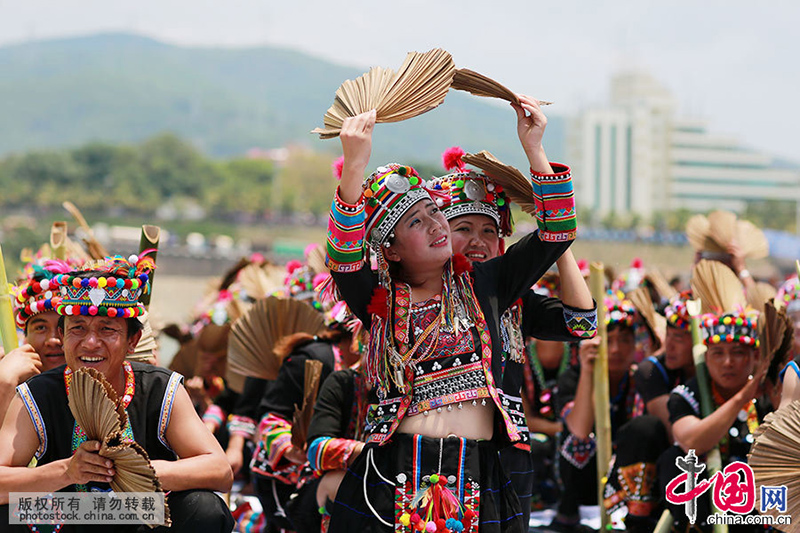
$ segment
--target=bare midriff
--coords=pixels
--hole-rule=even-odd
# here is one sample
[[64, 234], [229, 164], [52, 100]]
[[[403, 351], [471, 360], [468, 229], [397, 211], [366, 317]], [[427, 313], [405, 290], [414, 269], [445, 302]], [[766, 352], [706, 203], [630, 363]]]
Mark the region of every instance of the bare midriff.
[[398, 432], [410, 434], [419, 434], [427, 437], [442, 438], [452, 435], [475, 440], [489, 440], [493, 437], [494, 405], [490, 400], [484, 405], [473, 405], [467, 402], [463, 403], [460, 409], [454, 406], [452, 410], [443, 408], [440, 413], [436, 410], [427, 411], [427, 414], [420, 413], [412, 416], [407, 416], [402, 420], [397, 429]]

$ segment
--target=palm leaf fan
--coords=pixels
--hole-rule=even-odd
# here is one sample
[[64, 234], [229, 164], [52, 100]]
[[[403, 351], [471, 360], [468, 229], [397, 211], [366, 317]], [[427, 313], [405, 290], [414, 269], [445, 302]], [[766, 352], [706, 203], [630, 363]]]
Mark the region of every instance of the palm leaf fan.
[[124, 410], [119, 403], [117, 393], [100, 372], [92, 368], [81, 368], [71, 374], [71, 383], [68, 396], [69, 407], [77, 424], [82, 428], [86, 435], [88, 440], [96, 440], [102, 442], [110, 435], [117, 433], [124, 427], [127, 417]]
[[694, 266], [691, 284], [694, 296], [702, 301], [702, 313], [717, 313], [730, 312], [745, 308], [747, 304], [742, 283], [733, 271], [721, 262], [703, 259]]
[[755, 309], [761, 309], [764, 304], [771, 299], [772, 299], [777, 295], [777, 291], [771, 284], [764, 282], [756, 282], [753, 287], [748, 288], [746, 292], [747, 301], [749, 306]]
[[642, 317], [654, 341], [654, 349], [658, 349], [662, 346], [666, 333], [666, 319], [657, 313], [654, 306], [647, 289], [642, 287], [638, 287], [625, 296], [630, 299], [634, 306]]
[[476, 154], [465, 154], [461, 159], [466, 163], [481, 169], [497, 184], [502, 186], [507, 196], [525, 212], [535, 217], [537, 211], [534, 201], [533, 190], [530, 179], [524, 175], [517, 169], [501, 162], [488, 151], [482, 151]]
[[102, 259], [110, 255], [108, 251], [97, 241], [91, 228], [80, 211], [72, 202], [64, 201], [62, 205], [76, 220], [87, 235], [84, 241], [92, 259]]
[[763, 311], [758, 320], [758, 329], [759, 347], [763, 358], [770, 361], [767, 376], [772, 382], [776, 381], [779, 368], [783, 366], [786, 354], [792, 349], [794, 328], [792, 320], [788, 317], [784, 307], [777, 308], [773, 299], [763, 303]]
[[457, 90], [465, 91], [477, 96], [499, 98], [510, 102], [519, 105], [520, 101], [516, 94], [498, 82], [486, 76], [469, 69], [462, 68], [456, 70], [451, 87]]
[[284, 269], [277, 269], [281, 271], [281, 276], [275, 276], [271, 269], [269, 272], [266, 268], [254, 263], [243, 268], [239, 273], [238, 278], [238, 282], [244, 290], [249, 298], [256, 300], [266, 297], [277, 289], [283, 286], [283, 275], [285, 275]]
[[301, 408], [296, 408], [293, 417], [293, 423], [291, 433], [291, 441], [294, 446], [305, 451], [308, 429], [312, 416], [320, 383], [323, 364], [321, 361], [307, 359], [305, 362], [303, 402]]
[[290, 299], [283, 299], [271, 296], [258, 301], [249, 311], [233, 324], [228, 347], [228, 376], [232, 372], [247, 376], [270, 380], [276, 378], [282, 361], [273, 351], [275, 345], [283, 336], [303, 332], [316, 335], [325, 329], [323, 316], [306, 303]]
[[130, 361], [146, 362], [150, 362], [154, 355], [154, 351], [159, 347], [150, 321], [149, 314], [147, 313], [138, 318], [142, 323], [142, 334], [133, 353], [128, 355], [126, 359]]
[[737, 224], [737, 240], [744, 256], [749, 258], [758, 259], [769, 256], [769, 245], [764, 233], [750, 221], [743, 220], [739, 220]]
[[435, 108], [443, 102], [449, 90], [455, 71], [455, 65], [449, 53], [440, 49], [434, 49], [424, 53], [410, 52], [397, 72], [379, 67], [375, 67], [354, 80], [346, 80], [336, 92], [334, 103], [327, 111], [324, 117], [324, 128], [317, 128], [311, 132], [316, 133], [323, 139], [332, 138], [338, 136], [345, 118], [375, 109], [378, 123], [396, 122], [412, 118]]
[[672, 285], [670, 285], [664, 276], [659, 270], [649, 268], [644, 277], [644, 281], [656, 289], [655, 290], [662, 300], [668, 300], [679, 293]]
[[720, 210], [712, 211], [708, 216], [709, 226], [709, 234], [719, 247], [727, 252], [728, 247], [737, 236], [737, 216], [732, 212]]
[[710, 228], [710, 222], [706, 216], [699, 214], [691, 217], [687, 223], [686, 228], [686, 234], [691, 245], [695, 251], [708, 251], [716, 253], [727, 253], [727, 249], [722, 247], [711, 237]]
[[315, 244], [308, 254], [308, 256], [306, 260], [308, 265], [315, 274], [327, 274], [330, 272], [325, 262], [326, 256], [326, 251], [321, 245]]
[[[756, 486], [787, 486], [787, 504], [784, 512], [780, 512], [776, 509], [770, 509], [764, 512], [771, 515], [784, 514], [797, 517], [800, 512], [800, 453], [800, 401], [795, 401], [785, 407], [766, 415], [764, 421], [755, 432], [755, 440], [748, 455], [747, 463], [753, 470]], [[792, 524], [780, 526], [783, 531], [792, 532], [800, 532], [800, 523], [794, 520]], [[756, 494], [757, 504], [760, 509], [760, 490]]]

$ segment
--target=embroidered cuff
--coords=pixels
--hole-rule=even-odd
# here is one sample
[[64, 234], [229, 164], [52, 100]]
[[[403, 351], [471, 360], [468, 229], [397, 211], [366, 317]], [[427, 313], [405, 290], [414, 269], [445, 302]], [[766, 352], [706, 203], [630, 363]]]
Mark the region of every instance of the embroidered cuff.
[[340, 199], [338, 187], [332, 203], [328, 224], [328, 231], [326, 264], [331, 271], [338, 272], [349, 272], [359, 270], [362, 266], [364, 254], [365, 221], [364, 208], [364, 196], [360, 198], [357, 204], [348, 204]]
[[343, 470], [347, 469], [350, 458], [359, 441], [349, 439], [325, 437], [321, 437], [314, 440], [309, 447], [308, 452], [308, 459], [311, 467], [316, 471], [320, 471]]
[[572, 181], [569, 167], [555, 163], [550, 163], [554, 170], [554, 174], [542, 174], [531, 170], [531, 175], [536, 211], [536, 217], [540, 239], [547, 242], [562, 242], [575, 240], [577, 225]]
[[585, 339], [593, 338], [596, 334], [597, 328], [597, 311], [596, 306], [590, 310], [585, 310], [572, 307], [565, 304], [563, 306], [563, 313], [566, 326], [570, 334], [578, 338]]
[[236, 415], [230, 415], [227, 425], [228, 432], [232, 435], [239, 435], [247, 439], [251, 439], [255, 433], [256, 427], [255, 422], [252, 418]]
[[203, 415], [202, 419], [204, 423], [211, 423], [214, 428], [212, 432], [216, 432], [217, 429], [222, 426], [225, 415], [224, 411], [216, 404], [212, 404], [206, 411]]
[[259, 427], [259, 432], [262, 438], [267, 456], [267, 463], [272, 470], [276, 471], [280, 470], [279, 466], [285, 453], [292, 447], [291, 440], [291, 424], [287, 421], [279, 417], [272, 414], [267, 414], [262, 420]]

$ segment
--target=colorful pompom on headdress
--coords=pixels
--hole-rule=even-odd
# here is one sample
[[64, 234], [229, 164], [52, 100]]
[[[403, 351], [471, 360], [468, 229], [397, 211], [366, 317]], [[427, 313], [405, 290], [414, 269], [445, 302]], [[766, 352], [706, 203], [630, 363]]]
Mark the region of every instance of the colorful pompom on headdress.
[[758, 346], [757, 329], [758, 313], [741, 311], [725, 313], [721, 315], [707, 314], [702, 317], [701, 323], [704, 339], [706, 345], [728, 342], [737, 342], [749, 346]]
[[607, 325], [614, 325], [619, 324], [633, 328], [635, 324], [636, 312], [634, 305], [630, 300], [626, 299], [624, 294], [620, 291], [609, 291], [604, 299], [604, 303], [606, 310], [605, 320]]
[[619, 278], [615, 279], [612, 285], [612, 290], [617, 290], [628, 293], [643, 285], [645, 278], [645, 269], [643, 265], [643, 261], [639, 258], [634, 258], [631, 263], [630, 268], [622, 272]]
[[533, 291], [540, 295], [553, 298], [560, 298], [560, 276], [557, 272], [549, 271], [533, 286]]
[[[127, 259], [121, 256], [110, 257], [100, 262], [89, 263], [80, 269], [66, 274], [59, 274], [53, 277], [49, 284], [50, 288], [57, 287], [62, 299], [56, 309], [59, 315], [66, 316], [80, 315], [89, 316], [104, 316], [124, 318], [138, 317], [145, 312], [145, 306], [138, 300], [150, 291], [150, 273], [155, 269], [155, 262], [148, 256], [149, 250], [138, 256], [132, 255]], [[89, 273], [94, 274], [84, 278]]]
[[412, 167], [393, 163], [388, 165], [380, 167], [365, 181], [363, 194], [365, 198], [365, 229], [367, 241], [373, 245], [381, 245], [386, 243], [398, 221], [418, 201], [431, 198], [424, 181]]
[[796, 276], [793, 276], [782, 284], [779, 289], [775, 298], [776, 302], [781, 300], [789, 313], [800, 311], [800, 282]]
[[692, 290], [687, 290], [672, 297], [664, 310], [664, 312], [668, 325], [674, 327], [685, 330], [690, 328], [691, 319], [686, 306], [686, 302], [693, 299]]
[[61, 292], [53, 282], [53, 278], [58, 275], [67, 273], [77, 268], [76, 261], [38, 259], [26, 265], [25, 270], [27, 278], [12, 290], [15, 295], [14, 302], [16, 325], [23, 330], [28, 319], [37, 314], [57, 309], [61, 302]]
[[458, 147], [452, 147], [443, 154], [443, 162], [445, 169], [454, 172], [432, 180], [430, 186], [435, 194], [439, 191], [443, 194], [436, 194], [436, 202], [442, 210], [446, 218], [450, 220], [463, 215], [478, 214], [487, 216], [493, 219], [497, 225], [501, 237], [510, 236], [513, 232], [513, 222], [510, 209], [510, 202], [501, 186], [496, 184], [485, 174], [472, 170], [467, 169], [463, 159], [464, 151]]

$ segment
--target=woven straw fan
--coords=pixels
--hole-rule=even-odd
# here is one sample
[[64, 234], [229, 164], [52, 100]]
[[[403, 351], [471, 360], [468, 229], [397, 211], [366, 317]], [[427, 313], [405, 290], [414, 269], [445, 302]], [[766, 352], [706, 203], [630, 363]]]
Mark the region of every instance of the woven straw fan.
[[476, 154], [465, 154], [461, 159], [466, 163], [481, 169], [497, 184], [503, 187], [507, 196], [525, 212], [531, 215], [535, 216], [537, 210], [534, 202], [533, 189], [530, 180], [517, 169], [501, 162], [488, 151], [482, 151]]
[[378, 123], [396, 122], [412, 118], [431, 110], [444, 102], [456, 70], [450, 53], [440, 49], [434, 49], [424, 53], [410, 52], [397, 72], [377, 66], [355, 80], [346, 80], [336, 92], [334, 103], [327, 111], [324, 117], [324, 128], [317, 128], [311, 132], [316, 133], [323, 139], [332, 138], [338, 136], [345, 118], [376, 109]]
[[251, 264], [241, 270], [238, 277], [238, 281], [246, 293], [248, 297], [257, 300], [267, 296], [283, 286], [283, 279], [285, 275], [285, 269], [268, 263], [262, 266], [255, 264]]
[[[796, 517], [800, 511], [800, 410], [800, 401], [795, 401], [785, 407], [774, 412], [767, 414], [764, 421], [755, 432], [755, 440], [749, 453], [747, 463], [753, 468], [756, 486], [787, 486], [787, 506], [785, 512], [779, 512], [775, 509], [769, 509], [764, 513], [769, 515], [785, 514]], [[778, 528], [787, 532], [800, 532], [800, 522], [795, 521], [790, 525], [783, 525]], [[756, 505], [760, 508], [760, 491], [756, 491], [756, 496], [759, 500]]]
[[721, 262], [708, 260], [701, 260], [694, 268], [691, 283], [694, 296], [702, 301], [702, 313], [714, 313], [729, 312], [746, 308], [747, 302], [742, 284], [734, 272]]
[[708, 219], [707, 238], [714, 242], [716, 246], [701, 248], [709, 251], [726, 253], [730, 244], [735, 240], [741, 249], [742, 253], [745, 257], [756, 259], [767, 257], [769, 251], [768, 242], [763, 232], [749, 221], [739, 220], [734, 213], [718, 210], [709, 214]]
[[746, 291], [747, 301], [749, 306], [755, 309], [761, 309], [764, 304], [777, 295], [777, 291], [771, 284], [764, 282], [756, 282], [754, 286], [750, 288]]
[[756, 259], [767, 257], [769, 254], [769, 244], [763, 232], [752, 223], [741, 219], [737, 224], [738, 235], [737, 240], [745, 257]]
[[115, 391], [102, 374], [94, 369], [80, 368], [72, 374], [68, 400], [70, 409], [77, 423], [85, 432], [88, 440], [96, 440], [102, 442], [98, 454], [113, 461], [116, 472], [110, 484], [115, 493], [128, 491], [145, 492], [161, 491], [161, 485], [145, 451], [135, 442], [124, 441], [122, 437], [127, 418], [125, 411]]
[[66, 210], [72, 214], [81, 227], [86, 232], [87, 236], [84, 240], [92, 259], [102, 259], [110, 255], [108, 252], [96, 239], [91, 228], [88, 224], [78, 208], [73, 203], [65, 200], [62, 205]]
[[325, 262], [326, 252], [324, 248], [317, 243], [307, 256], [307, 264], [315, 274], [326, 274], [330, 272]]
[[301, 408], [296, 408], [293, 417], [293, 423], [291, 433], [291, 441], [294, 446], [305, 451], [308, 429], [312, 416], [320, 383], [323, 364], [321, 361], [307, 359], [305, 362], [303, 403]]
[[640, 287], [630, 292], [626, 295], [631, 301], [644, 320], [647, 327], [650, 331], [655, 342], [654, 350], [660, 348], [666, 335], [666, 319], [657, 313], [649, 294], [646, 288]]
[[143, 325], [142, 334], [140, 339], [133, 353], [128, 355], [126, 359], [130, 361], [147, 362], [153, 357], [153, 353], [158, 347], [158, 345], [150, 321], [148, 313], [139, 318]]
[[313, 335], [323, 331], [325, 327], [323, 316], [306, 303], [294, 300], [268, 297], [257, 302], [249, 311], [233, 324], [228, 344], [228, 376], [232, 372], [251, 377], [270, 380], [276, 378], [282, 361], [273, 352], [275, 344], [284, 336], [296, 333], [303, 332]]

